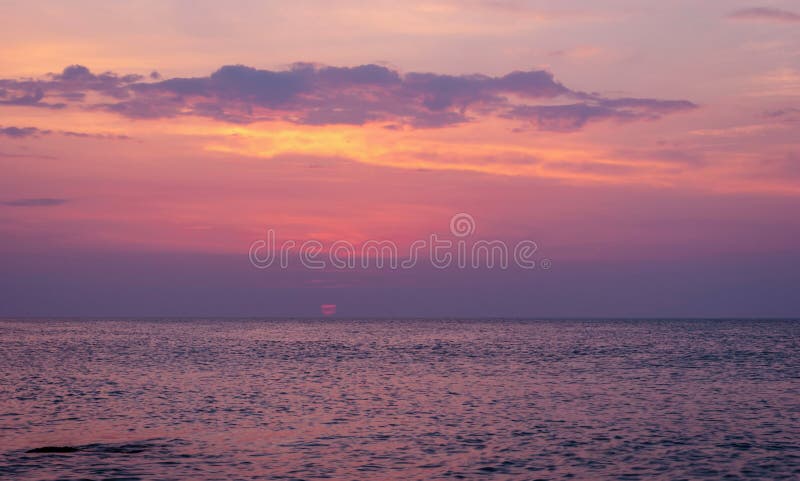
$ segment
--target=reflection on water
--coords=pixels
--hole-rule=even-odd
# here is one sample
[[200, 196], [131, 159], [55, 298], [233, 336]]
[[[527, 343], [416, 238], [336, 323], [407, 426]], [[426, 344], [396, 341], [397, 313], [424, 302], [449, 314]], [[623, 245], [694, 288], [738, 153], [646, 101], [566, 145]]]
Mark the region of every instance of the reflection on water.
[[800, 323], [785, 321], [269, 321], [247, 320], [71, 321], [0, 321], [0, 479], [377, 479], [381, 480], [480, 479], [800, 479]]

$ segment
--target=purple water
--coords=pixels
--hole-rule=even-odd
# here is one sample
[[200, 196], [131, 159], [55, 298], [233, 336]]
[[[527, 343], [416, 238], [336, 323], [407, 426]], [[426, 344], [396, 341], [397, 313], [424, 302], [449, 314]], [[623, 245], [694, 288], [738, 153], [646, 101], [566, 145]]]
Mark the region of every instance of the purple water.
[[[498, 479], [800, 479], [800, 321], [457, 321], [453, 320], [359, 321], [154, 320], [96, 321], [0, 320], [0, 478], [25, 480], [106, 479], [282, 479], [385, 480]], [[78, 449], [70, 453], [25, 453], [44, 446], [69, 446]]]

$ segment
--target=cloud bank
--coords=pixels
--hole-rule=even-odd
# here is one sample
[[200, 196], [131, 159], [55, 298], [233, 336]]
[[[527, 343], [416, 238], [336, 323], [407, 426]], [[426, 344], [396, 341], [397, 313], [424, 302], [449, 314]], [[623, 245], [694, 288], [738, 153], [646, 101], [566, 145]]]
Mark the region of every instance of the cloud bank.
[[268, 70], [239, 65], [224, 66], [207, 76], [163, 79], [154, 73], [147, 77], [136, 75], [120, 75], [110, 72], [96, 74], [77, 64], [42, 79], [0, 79], [0, 104], [58, 109], [72, 106], [113, 112], [132, 119], [156, 119], [197, 116], [235, 123], [277, 120], [309, 125], [385, 123], [392, 127], [435, 128], [476, 121], [492, 116], [522, 120], [541, 130], [554, 131], [575, 131], [594, 121], [609, 120], [621, 122], [654, 120], [671, 113], [693, 109], [697, 106], [687, 100], [666, 100], [646, 98], [610, 98], [571, 89], [558, 82], [551, 73], [543, 70], [515, 71], [502, 76], [473, 75], [451, 75], [411, 72], [405, 74], [383, 66], [371, 64], [352, 67], [339, 67], [297, 63], [284, 70]]

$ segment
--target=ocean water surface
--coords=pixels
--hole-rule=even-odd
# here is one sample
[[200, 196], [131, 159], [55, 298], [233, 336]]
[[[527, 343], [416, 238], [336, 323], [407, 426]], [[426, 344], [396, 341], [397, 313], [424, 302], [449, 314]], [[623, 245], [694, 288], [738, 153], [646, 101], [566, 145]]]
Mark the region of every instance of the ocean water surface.
[[0, 478], [19, 480], [199, 480], [256, 479], [263, 480], [604, 479], [627, 480], [720, 479], [800, 479], [800, 322], [727, 320], [664, 321], [424, 320], [184, 320], [0, 320]]

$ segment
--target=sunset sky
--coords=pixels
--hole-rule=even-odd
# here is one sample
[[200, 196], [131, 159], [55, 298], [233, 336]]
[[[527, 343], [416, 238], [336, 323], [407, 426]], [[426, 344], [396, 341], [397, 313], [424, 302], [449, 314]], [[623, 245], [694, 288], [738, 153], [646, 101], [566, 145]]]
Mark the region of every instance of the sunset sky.
[[[796, 1], [592, 1], [413, 1], [401, 2], [99, 2], [0, 2], [0, 316], [319, 316], [321, 304], [335, 304], [339, 316], [797, 316], [800, 310], [800, 6]], [[552, 269], [357, 271], [255, 269], [248, 260], [249, 246], [273, 228], [279, 239], [362, 242], [371, 238], [406, 245], [435, 233], [448, 234], [450, 217], [463, 211], [476, 219], [475, 239], [534, 240]]]

